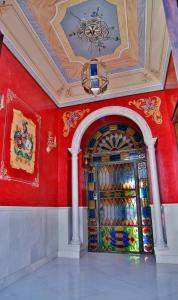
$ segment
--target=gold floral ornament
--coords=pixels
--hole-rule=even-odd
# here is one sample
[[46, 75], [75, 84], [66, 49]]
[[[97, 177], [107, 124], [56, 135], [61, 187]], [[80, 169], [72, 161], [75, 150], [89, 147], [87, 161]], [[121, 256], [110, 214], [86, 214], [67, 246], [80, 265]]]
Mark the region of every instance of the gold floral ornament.
[[47, 153], [51, 152], [51, 151], [54, 147], [55, 149], [57, 145], [56, 140], [56, 136], [53, 136], [51, 132], [52, 131], [48, 131], [47, 145], [46, 149]]
[[73, 111], [66, 111], [63, 115], [64, 126], [63, 131], [63, 136], [66, 137], [68, 136], [71, 128], [75, 128], [77, 124], [77, 121], [81, 119], [84, 115], [84, 114], [89, 112], [91, 110], [87, 109], [82, 109], [84, 110], [78, 110], [71, 112]]
[[160, 111], [161, 100], [159, 97], [155, 96], [151, 97], [149, 97], [144, 99], [140, 99], [131, 101], [129, 101], [129, 105], [135, 105], [138, 109], [143, 110], [147, 118], [148, 117], [152, 117], [153, 120], [158, 124], [162, 124], [162, 115]]
[[4, 102], [4, 94], [0, 96], [0, 110], [1, 110], [5, 107]]

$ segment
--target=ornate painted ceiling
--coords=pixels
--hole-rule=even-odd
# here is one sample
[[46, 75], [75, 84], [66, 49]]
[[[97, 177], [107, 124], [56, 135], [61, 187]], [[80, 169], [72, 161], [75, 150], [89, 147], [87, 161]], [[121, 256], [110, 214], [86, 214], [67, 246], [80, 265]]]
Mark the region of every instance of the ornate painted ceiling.
[[[57, 0], [7, 0], [0, 6], [0, 25], [5, 36], [5, 43], [49, 95], [58, 106], [68, 106], [74, 104], [89, 102], [148, 91], [162, 89], [164, 85], [170, 50], [168, 37], [162, 4], [162, 0]], [[109, 76], [109, 86], [105, 93], [96, 97], [87, 95], [82, 88], [80, 78], [83, 64], [95, 56], [106, 64]]]

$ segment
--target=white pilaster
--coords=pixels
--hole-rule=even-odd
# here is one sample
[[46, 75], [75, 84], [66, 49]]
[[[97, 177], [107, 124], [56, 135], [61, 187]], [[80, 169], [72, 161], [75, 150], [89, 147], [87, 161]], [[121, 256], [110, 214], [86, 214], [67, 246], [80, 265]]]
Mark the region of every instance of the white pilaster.
[[151, 180], [152, 184], [153, 204], [154, 208], [155, 224], [155, 234], [156, 232], [155, 243], [156, 241], [155, 247], [159, 248], [163, 248], [166, 246], [164, 240], [163, 229], [162, 225], [161, 210], [160, 201], [159, 186], [158, 181], [157, 168], [155, 152], [155, 144], [157, 140], [157, 138], [152, 138], [149, 142], [148, 146], [149, 160], [150, 164]]
[[78, 192], [78, 155], [79, 151], [74, 151], [74, 149], [70, 148], [69, 149], [70, 153], [71, 151], [72, 157], [72, 237], [71, 244], [76, 245], [80, 245], [79, 230], [79, 217]]

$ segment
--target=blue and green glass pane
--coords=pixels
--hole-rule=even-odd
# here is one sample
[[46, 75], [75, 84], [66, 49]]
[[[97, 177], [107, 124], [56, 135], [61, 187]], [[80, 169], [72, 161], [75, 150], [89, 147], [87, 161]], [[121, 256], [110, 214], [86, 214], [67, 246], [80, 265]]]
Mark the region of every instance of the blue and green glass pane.
[[88, 175], [88, 200], [93, 200], [94, 198], [95, 184], [95, 180], [94, 176], [95, 176], [94, 172], [89, 172]]
[[127, 151], [129, 152], [125, 151], [118, 154], [111, 154], [113, 155], [106, 154], [108, 155], [94, 156], [93, 155], [92, 160], [94, 163], [113, 162], [123, 161], [136, 160], [141, 158], [145, 158], [145, 154], [144, 152], [132, 151], [134, 152]]
[[126, 252], [139, 252], [139, 235], [138, 228], [136, 227], [123, 227], [117, 226], [119, 227], [104, 227], [100, 228], [100, 249], [103, 251]]
[[97, 225], [97, 219], [96, 208], [95, 191], [95, 176], [94, 172], [89, 172], [88, 175], [88, 224], [93, 226], [96, 225]]
[[142, 221], [142, 225], [147, 226], [151, 225], [151, 210], [149, 202], [149, 188], [147, 171], [146, 162], [141, 162], [139, 163], [138, 164], [138, 168], [139, 186], [139, 191], [141, 206]]
[[98, 74], [97, 67], [97, 63], [93, 63], [91, 64], [90, 65], [90, 76], [97, 76]]
[[96, 208], [96, 201], [94, 200], [89, 200], [88, 203], [88, 225], [91, 226], [95, 226], [97, 225], [97, 221]]
[[88, 250], [91, 251], [97, 251], [98, 247], [98, 238], [97, 227], [88, 227]]
[[116, 226], [120, 225], [125, 226], [134, 226], [138, 225], [137, 214], [137, 210], [136, 197], [132, 198], [126, 198], [106, 199], [100, 200], [100, 205], [99, 209], [100, 217], [100, 225], [105, 226]]
[[121, 197], [136, 197], [136, 191], [134, 190], [117, 190], [115, 191], [100, 191], [100, 199], [109, 198], [111, 199]]
[[98, 162], [102, 162], [102, 157], [95, 156], [94, 158], [93, 156], [93, 162], [96, 163]]
[[150, 227], [145, 227], [145, 225], [142, 229], [143, 239], [143, 251], [146, 253], [152, 253], [153, 251], [153, 239], [152, 228]]
[[135, 179], [133, 165], [131, 164], [118, 164], [116, 165], [108, 165], [100, 166], [98, 169], [99, 189], [101, 191], [106, 191], [111, 190], [109, 191], [118, 190], [130, 190], [135, 189]]

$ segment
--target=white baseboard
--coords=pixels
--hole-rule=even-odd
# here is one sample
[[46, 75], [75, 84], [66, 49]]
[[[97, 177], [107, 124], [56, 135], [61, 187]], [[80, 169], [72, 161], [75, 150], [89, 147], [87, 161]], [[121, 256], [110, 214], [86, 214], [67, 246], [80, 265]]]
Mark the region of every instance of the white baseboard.
[[155, 246], [155, 251], [156, 263], [173, 264], [178, 264], [178, 254], [176, 251], [176, 253], [171, 251], [168, 247], [161, 249], [157, 249]]

